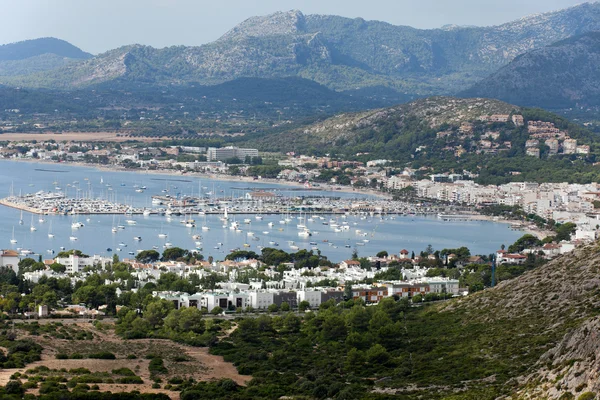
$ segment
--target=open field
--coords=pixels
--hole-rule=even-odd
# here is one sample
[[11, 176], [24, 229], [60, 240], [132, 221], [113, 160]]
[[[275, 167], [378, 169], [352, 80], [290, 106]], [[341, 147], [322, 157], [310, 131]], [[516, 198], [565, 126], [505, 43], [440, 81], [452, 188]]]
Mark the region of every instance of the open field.
[[45, 141], [51, 140], [60, 141], [74, 141], [97, 142], [122, 142], [130, 140], [133, 140], [141, 142], [150, 142], [159, 141], [167, 138], [134, 137], [130, 137], [123, 133], [109, 132], [66, 132], [61, 134], [49, 133], [2, 133], [0, 136], [0, 141], [32, 141], [30, 140]]
[[[34, 375], [31, 370], [46, 368], [51, 370], [45, 374], [65, 376], [68, 380], [73, 378], [69, 372], [78, 369], [87, 369], [90, 373], [110, 377], [110, 382], [98, 383], [100, 391], [122, 392], [139, 391], [143, 393], [164, 393], [174, 399], [179, 399], [179, 392], [163, 388], [169, 380], [176, 377], [186, 380], [192, 378], [196, 381], [207, 381], [228, 378], [243, 386], [252, 378], [239, 374], [233, 364], [225, 362], [222, 357], [209, 354], [208, 349], [183, 345], [168, 340], [158, 339], [123, 340], [115, 334], [111, 324], [103, 323], [103, 329], [99, 329], [87, 322], [79, 322], [74, 324], [69, 324], [67, 329], [57, 328], [57, 332], [86, 333], [94, 339], [86, 340], [60, 339], [51, 334], [33, 335], [17, 328], [18, 339], [31, 339], [43, 347], [41, 361], [30, 363], [24, 368], [10, 368], [0, 370], [0, 385], [5, 385], [15, 373]], [[162, 358], [167, 371], [159, 376], [162, 381], [159, 388], [153, 388], [154, 378], [149, 369], [149, 354]], [[115, 355], [117, 359], [56, 359], [58, 353], [66, 354], [80, 353], [84, 355], [100, 352], [109, 352]], [[118, 383], [119, 377], [114, 375], [114, 370], [128, 368], [144, 381], [141, 383]], [[29, 393], [37, 393], [37, 389], [30, 389]]]

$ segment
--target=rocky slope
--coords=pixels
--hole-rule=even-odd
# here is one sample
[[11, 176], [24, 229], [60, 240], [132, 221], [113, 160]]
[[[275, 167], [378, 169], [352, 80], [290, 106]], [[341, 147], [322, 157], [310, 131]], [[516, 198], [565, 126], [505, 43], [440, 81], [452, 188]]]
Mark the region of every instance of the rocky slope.
[[[364, 145], [366, 151], [375, 152], [381, 145], [389, 150], [410, 152], [413, 147], [428, 144], [432, 134], [435, 139], [435, 131], [445, 124], [459, 127], [462, 122], [472, 121], [483, 115], [500, 114], [508, 114], [514, 111], [519, 111], [519, 107], [496, 100], [484, 99], [463, 99], [448, 97], [431, 97], [392, 107], [355, 113], [341, 114], [310, 125], [263, 137], [251, 143], [260, 147], [268, 147], [274, 150], [293, 144], [295, 151], [310, 153], [310, 149], [321, 148], [322, 150]], [[411, 136], [418, 132], [420, 137]]]
[[600, 72], [597, 67], [600, 63], [600, 32], [592, 32], [569, 39], [540, 49], [534, 50], [518, 57], [512, 62], [464, 93], [465, 96], [478, 96], [496, 98], [516, 104], [549, 108], [563, 108], [577, 106], [595, 106], [600, 105]]
[[321, 15], [304, 15], [299, 10], [248, 19], [211, 44], [197, 47], [176, 47], [157, 49], [141, 46], [126, 46], [98, 56], [73, 68], [64, 68], [50, 73], [9, 80], [14, 84], [33, 86], [74, 87], [109, 81], [117, 78], [155, 82], [163, 84], [192, 82], [216, 83], [240, 77], [272, 77], [299, 76], [317, 81], [337, 90], [345, 90], [381, 85], [390, 86], [405, 94], [451, 93], [465, 88], [511, 61], [517, 55], [578, 34], [600, 29], [600, 3], [586, 3], [579, 6], [551, 13], [533, 16], [495, 27], [475, 28], [448, 27], [443, 29], [422, 30], [380, 22]]

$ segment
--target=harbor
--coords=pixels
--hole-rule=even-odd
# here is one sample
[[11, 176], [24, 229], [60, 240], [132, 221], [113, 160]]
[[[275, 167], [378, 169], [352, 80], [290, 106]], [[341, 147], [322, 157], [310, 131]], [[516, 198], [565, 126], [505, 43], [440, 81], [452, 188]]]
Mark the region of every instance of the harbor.
[[425, 203], [413, 204], [356, 193], [323, 190], [318, 193], [299, 190], [303, 188], [255, 182], [243, 191], [239, 182], [227, 180], [172, 179], [163, 175], [143, 174], [136, 172], [111, 172], [76, 166], [58, 167], [52, 171], [33, 171], [37, 164], [4, 162], [0, 182], [6, 191], [0, 207], [0, 217], [5, 222], [0, 228], [4, 248], [44, 255], [75, 248], [87, 254], [114, 255], [133, 258], [139, 251], [153, 249], [161, 251], [169, 247], [179, 247], [218, 259], [239, 248], [260, 253], [263, 248], [273, 247], [289, 252], [304, 250], [318, 252], [336, 262], [350, 258], [355, 250], [362, 256], [383, 250], [394, 251], [404, 248], [418, 252], [430, 245], [437, 249], [467, 246], [474, 252], [485, 254], [493, 252], [503, 243], [513, 243], [521, 233], [507, 228], [508, 224], [477, 220], [443, 221], [437, 214], [459, 215], [459, 210], [450, 211]]

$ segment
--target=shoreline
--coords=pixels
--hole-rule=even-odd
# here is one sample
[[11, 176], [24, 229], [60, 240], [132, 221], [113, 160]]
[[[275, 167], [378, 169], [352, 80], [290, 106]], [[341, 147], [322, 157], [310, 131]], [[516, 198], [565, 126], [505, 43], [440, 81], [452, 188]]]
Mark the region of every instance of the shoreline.
[[530, 234], [536, 236], [540, 240], [542, 240], [548, 236], [552, 236], [554, 233], [550, 231], [544, 230], [537, 228], [533, 228], [527, 225], [522, 221], [510, 219], [503, 219], [499, 218], [495, 219], [496, 217], [479, 214], [471, 220], [478, 221], [485, 221], [497, 223], [501, 223], [511, 225], [521, 225], [523, 229], [517, 229], [525, 234]]
[[[27, 159], [0, 159], [0, 161], [9, 161], [26, 162], [46, 165], [73, 166], [91, 168], [101, 171], [114, 172], [131, 172], [141, 174], [152, 174], [183, 177], [192, 177], [225, 181], [238, 181], [252, 183], [263, 183], [300, 188], [304, 188], [303, 184], [294, 182], [285, 181], [269, 178], [255, 179], [252, 177], [201, 173], [197, 172], [183, 173], [177, 171], [161, 170], [126, 169], [118, 167], [84, 163], [85, 162], [74, 162], [58, 163], [54, 161]], [[382, 199], [387, 199], [391, 200], [391, 195], [370, 189], [356, 189], [345, 186], [332, 186], [328, 184], [324, 184], [325, 186], [318, 186], [319, 190], [312, 190], [316, 193], [321, 191], [334, 192], [354, 193], [372, 196]]]
[[[196, 172], [184, 173], [178, 171], [164, 170], [125, 169], [120, 167], [83, 163], [85, 162], [76, 162], [58, 163], [54, 161], [46, 160], [22, 159], [4, 159], [4, 161], [11, 161], [26, 162], [43, 165], [74, 166], [78, 167], [91, 168], [99, 171], [116, 172], [132, 172], [138, 174], [152, 174], [177, 177], [193, 177], [203, 179], [226, 181], [236, 181], [248, 183], [275, 184], [275, 185], [299, 188], [305, 187], [300, 183], [285, 181], [269, 178], [259, 179], [255, 179], [251, 177], [201, 173]], [[553, 232], [541, 230], [538, 228], [532, 228], [521, 221], [517, 220], [508, 220], [480, 214], [475, 211], [476, 214], [469, 220], [474, 221], [485, 221], [497, 223], [521, 225], [523, 234], [532, 234], [542, 241], [546, 236], [551, 236]], [[372, 196], [378, 199], [391, 200], [391, 195], [370, 189], [356, 189], [345, 186], [332, 186], [326, 183], [325, 186], [320, 186], [318, 190], [314, 190], [315, 193], [324, 192], [333, 192], [354, 193]]]

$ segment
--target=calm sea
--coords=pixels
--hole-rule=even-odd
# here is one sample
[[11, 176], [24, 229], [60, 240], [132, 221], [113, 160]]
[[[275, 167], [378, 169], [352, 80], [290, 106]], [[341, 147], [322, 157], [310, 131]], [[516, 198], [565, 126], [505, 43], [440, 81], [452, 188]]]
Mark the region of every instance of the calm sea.
[[[373, 255], [382, 250], [397, 254], [402, 248], [418, 253], [430, 244], [436, 249], [466, 246], [475, 254], [490, 254], [505, 244], [512, 244], [522, 233], [510, 230], [506, 224], [481, 221], [465, 222], [445, 222], [433, 217], [399, 216], [385, 218], [349, 216], [345, 218], [330, 216], [305, 223], [314, 236], [306, 238], [299, 237], [296, 225], [301, 222], [295, 218], [288, 224], [280, 224], [281, 215], [265, 215], [262, 220], [257, 220], [254, 215], [236, 215], [242, 231], [238, 232], [225, 228], [218, 215], [194, 216], [198, 228], [187, 228], [179, 222], [184, 217], [146, 216], [129, 217], [105, 215], [75, 216], [43, 216], [44, 221], [40, 223], [39, 216], [23, 212], [24, 225], [19, 225], [20, 211], [0, 205], [0, 248], [29, 249], [50, 259], [52, 250], [58, 252], [61, 247], [79, 249], [88, 254], [110, 255], [116, 253], [122, 258], [131, 257], [129, 252], [156, 247], [162, 252], [165, 241], [179, 247], [190, 249], [200, 248], [205, 257], [212, 256], [216, 259], [223, 259], [232, 249], [239, 248], [260, 252], [258, 246], [275, 247], [275, 243], [283, 250], [293, 252], [292, 245], [302, 249], [318, 249], [332, 261], [338, 262], [350, 257], [355, 248], [361, 256]], [[11, 191], [22, 194], [40, 191], [56, 191], [57, 186], [70, 197], [90, 195], [140, 207], [151, 207], [151, 195], [160, 195], [163, 189], [169, 189], [171, 194], [195, 195], [213, 192], [219, 197], [242, 197], [249, 188], [275, 188], [282, 196], [314, 195], [365, 199], [366, 195], [338, 192], [309, 192], [292, 190], [289, 186], [267, 183], [211, 180], [192, 177], [130, 172], [112, 172], [77, 166], [7, 161], [0, 161], [0, 197], [7, 197]], [[322, 222], [329, 222], [330, 218], [349, 225], [350, 230], [337, 232]], [[75, 230], [70, 227], [75, 218], [86, 226]], [[119, 224], [126, 225], [125, 229], [112, 234], [112, 227]], [[135, 185], [148, 187], [143, 193], [136, 193]], [[127, 225], [125, 219], [135, 219], [136, 225]], [[10, 244], [13, 231], [18, 244]], [[201, 231], [202, 224], [210, 227], [210, 231]], [[166, 233], [168, 238], [158, 238], [159, 233]], [[243, 219], [251, 219], [250, 224], [244, 224]], [[202, 239], [192, 239], [193, 235], [200, 235]], [[47, 237], [49, 232], [55, 234], [54, 238]], [[32, 224], [36, 227], [36, 231], [29, 230]], [[76, 241], [69, 240], [71, 236], [77, 237]], [[140, 242], [133, 237], [142, 237]], [[273, 221], [273, 228], [267, 225]]]

